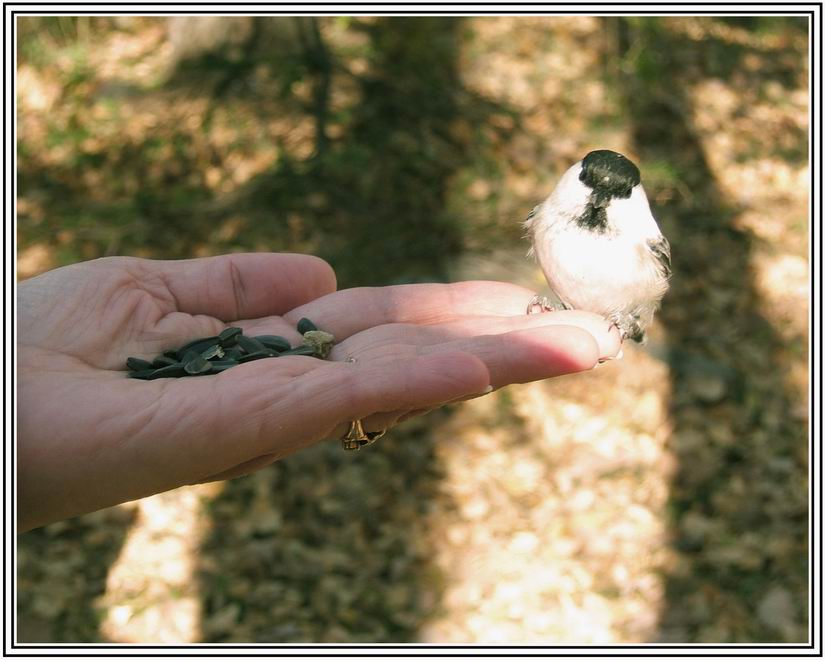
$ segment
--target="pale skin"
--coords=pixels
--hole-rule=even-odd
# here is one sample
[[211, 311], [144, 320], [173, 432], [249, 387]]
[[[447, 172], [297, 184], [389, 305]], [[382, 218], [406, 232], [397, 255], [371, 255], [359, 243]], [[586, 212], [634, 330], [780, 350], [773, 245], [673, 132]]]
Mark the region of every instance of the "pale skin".
[[[366, 432], [389, 428], [409, 417], [451, 402], [480, 396], [494, 388], [588, 370], [620, 350], [619, 332], [601, 317], [584, 312], [565, 311], [526, 315], [525, 310], [535, 291], [498, 281], [425, 284], [337, 290], [334, 272], [323, 260], [302, 254], [234, 254], [186, 261], [154, 261], [116, 256], [54, 270], [18, 285], [17, 452], [18, 531], [189, 484], [232, 478], [253, 472], [318, 441], [340, 439], [354, 419], [362, 419]], [[126, 378], [126, 356], [150, 359], [193, 338], [214, 335], [230, 325], [242, 327], [246, 334], [279, 334], [299, 345], [296, 322], [304, 316], [335, 336], [336, 345], [328, 361], [304, 356], [286, 356], [243, 364], [216, 375], [147, 381]]]

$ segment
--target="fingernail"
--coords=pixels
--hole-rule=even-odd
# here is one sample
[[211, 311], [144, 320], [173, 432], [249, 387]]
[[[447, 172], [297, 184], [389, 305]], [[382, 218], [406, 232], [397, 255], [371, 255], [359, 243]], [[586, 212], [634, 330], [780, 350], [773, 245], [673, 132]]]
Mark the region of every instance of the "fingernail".
[[491, 393], [494, 389], [495, 388], [491, 385], [488, 385], [481, 393], [482, 395]]

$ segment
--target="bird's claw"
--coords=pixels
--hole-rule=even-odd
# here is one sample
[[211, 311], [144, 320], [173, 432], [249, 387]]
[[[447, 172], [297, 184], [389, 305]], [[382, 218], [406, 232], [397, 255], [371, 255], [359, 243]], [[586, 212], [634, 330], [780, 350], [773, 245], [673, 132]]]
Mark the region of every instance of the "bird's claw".
[[[608, 330], [609, 334], [615, 327], [618, 331], [620, 336], [620, 341], [622, 345], [627, 336], [627, 334], [615, 321], [611, 321], [611, 324]], [[618, 360], [622, 359], [623, 355], [623, 349], [621, 345], [619, 350], [615, 356], [601, 358], [597, 361], [600, 365], [608, 361], [614, 360]]]
[[546, 297], [537, 294], [532, 297], [527, 306], [526, 314], [531, 314], [536, 313], [533, 308], [539, 307], [538, 313], [550, 312], [555, 311], [555, 307], [551, 305]]
[[615, 328], [619, 333], [621, 341], [624, 342], [627, 336], [627, 332], [619, 325], [617, 321], [613, 320], [611, 317], [606, 320], [610, 321], [610, 325], [608, 329], [608, 334]]
[[618, 352], [615, 356], [604, 357], [599, 359], [597, 363], [602, 364], [608, 361], [617, 360], [621, 360], [623, 357], [623, 349], [620, 348]]

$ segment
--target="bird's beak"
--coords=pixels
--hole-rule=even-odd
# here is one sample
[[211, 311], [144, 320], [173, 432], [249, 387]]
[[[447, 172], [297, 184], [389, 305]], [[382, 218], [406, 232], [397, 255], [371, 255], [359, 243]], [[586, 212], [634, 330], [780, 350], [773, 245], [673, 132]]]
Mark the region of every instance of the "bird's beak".
[[610, 197], [608, 195], [604, 195], [597, 192], [593, 192], [591, 196], [591, 203], [594, 208], [605, 208], [609, 205], [610, 201]]

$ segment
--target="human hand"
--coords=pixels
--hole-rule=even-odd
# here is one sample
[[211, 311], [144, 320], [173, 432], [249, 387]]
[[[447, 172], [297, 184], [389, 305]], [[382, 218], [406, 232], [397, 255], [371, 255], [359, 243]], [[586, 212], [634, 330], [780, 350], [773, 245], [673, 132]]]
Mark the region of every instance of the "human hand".
[[[523, 315], [534, 292], [498, 281], [408, 285], [335, 291], [335, 274], [322, 259], [297, 254], [239, 254], [183, 261], [153, 261], [131, 258], [108, 258], [57, 269], [18, 285], [18, 529], [22, 531], [70, 516], [193, 483], [244, 475], [324, 438], [340, 438], [357, 418], [368, 432], [383, 429], [411, 415], [516, 382], [525, 382], [591, 369], [600, 358], [614, 356], [621, 346], [618, 334], [604, 319], [582, 311]], [[296, 323], [304, 315], [335, 336], [337, 342], [328, 361], [302, 356], [286, 356], [247, 363], [208, 377], [144, 381], [127, 378], [124, 363], [127, 356], [150, 358], [199, 336], [216, 335], [229, 324], [244, 328], [245, 334], [278, 334], [300, 344]]]

